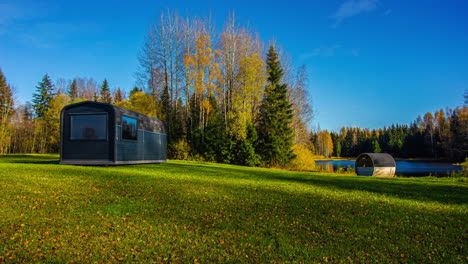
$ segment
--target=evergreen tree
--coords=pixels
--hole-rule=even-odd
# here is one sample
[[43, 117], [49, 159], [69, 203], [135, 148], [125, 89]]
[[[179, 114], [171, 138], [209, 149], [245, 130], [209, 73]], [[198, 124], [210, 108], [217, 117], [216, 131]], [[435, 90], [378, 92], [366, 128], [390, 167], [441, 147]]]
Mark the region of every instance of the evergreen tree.
[[163, 113], [162, 119], [169, 121], [170, 117], [171, 109], [170, 101], [170, 97], [168, 87], [169, 86], [165, 85], [162, 92], [160, 99], [162, 107], [162, 115]]
[[467, 137], [468, 139], [467, 123], [464, 123], [462, 119], [463, 110], [466, 115], [468, 109], [464, 108], [456, 108], [453, 112], [450, 122], [450, 134], [451, 144], [449, 155], [449, 159], [457, 162], [461, 162], [467, 157], [468, 151], [468, 144]]
[[262, 157], [266, 166], [279, 166], [283, 167], [289, 163], [295, 156], [291, 150], [293, 143], [293, 134], [290, 126], [293, 115], [290, 103], [288, 99], [288, 86], [281, 81], [284, 74], [277, 54], [273, 46], [270, 46], [267, 56], [268, 85], [265, 90], [265, 94], [260, 109], [260, 119], [258, 125], [259, 147], [258, 152]]
[[337, 157], [341, 157], [341, 138], [339, 134], [335, 132], [332, 132], [331, 135], [333, 143], [333, 156]]
[[113, 103], [115, 104], [120, 102], [124, 100], [124, 94], [122, 90], [120, 89], [122, 88], [118, 88], [114, 91], [113, 96]]
[[209, 120], [202, 134], [201, 128], [197, 127], [194, 131], [192, 143], [193, 149], [197, 151], [204, 159], [208, 161], [219, 162], [230, 162], [228, 147], [229, 143], [229, 139], [223, 126], [224, 126], [223, 118], [220, 111], [218, 106], [214, 97], [210, 97], [209, 100], [211, 106], [214, 110], [210, 113]]
[[100, 102], [107, 103], [109, 104], [112, 103], [112, 99], [108, 84], [108, 82], [105, 78], [101, 87], [100, 94]]
[[262, 164], [260, 156], [255, 152], [255, 148], [258, 140], [258, 135], [256, 130], [254, 126], [249, 122], [247, 125], [247, 131], [246, 138], [242, 140], [238, 139], [236, 142], [232, 142], [231, 151], [233, 158], [232, 163], [239, 165], [258, 166]]
[[136, 86], [130, 91], [129, 96], [131, 96], [136, 93], [144, 91], [142, 89]]
[[77, 83], [76, 79], [74, 79], [71, 84], [67, 92], [68, 96], [69, 95], [71, 99], [71, 101], [73, 101], [78, 98], [78, 94]]
[[7, 83], [6, 79], [1, 69], [0, 70], [0, 117], [3, 121], [3, 119], [11, 117], [13, 113], [13, 103], [14, 105], [13, 97], [13, 93], [11, 87]]
[[39, 82], [37, 87], [36, 88], [36, 93], [33, 94], [33, 108], [37, 117], [39, 118], [43, 116], [47, 111], [49, 109], [51, 100], [54, 98], [55, 94], [53, 85], [48, 74], [45, 74], [41, 82]]
[[376, 153], [380, 153], [381, 151], [381, 150], [378, 140], [374, 139], [372, 142], [372, 152]]
[[14, 111], [13, 106], [13, 95], [11, 87], [8, 85], [5, 77], [0, 68], [0, 153], [6, 153], [11, 145], [11, 134], [10, 125], [11, 117]]

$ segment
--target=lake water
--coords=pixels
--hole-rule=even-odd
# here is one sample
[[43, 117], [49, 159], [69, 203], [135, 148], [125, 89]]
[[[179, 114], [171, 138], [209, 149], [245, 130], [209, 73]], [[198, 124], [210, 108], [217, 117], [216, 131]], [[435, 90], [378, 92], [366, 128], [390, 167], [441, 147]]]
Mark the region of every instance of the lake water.
[[[463, 170], [462, 166], [457, 165], [453, 165], [449, 163], [434, 162], [420, 161], [396, 161], [396, 174], [400, 176], [427, 176], [431, 175], [436, 176], [445, 176], [453, 172], [458, 172]], [[321, 170], [329, 172], [335, 172], [340, 169], [346, 169], [354, 171], [355, 161], [343, 161], [316, 161], [316, 165], [321, 168]]]

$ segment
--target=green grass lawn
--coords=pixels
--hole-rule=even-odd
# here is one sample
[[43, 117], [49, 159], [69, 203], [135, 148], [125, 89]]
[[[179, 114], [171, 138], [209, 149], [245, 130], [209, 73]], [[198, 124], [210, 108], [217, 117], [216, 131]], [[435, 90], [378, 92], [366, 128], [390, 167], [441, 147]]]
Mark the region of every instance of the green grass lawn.
[[106, 262], [245, 263], [376, 263], [468, 263], [468, 183], [464, 178], [379, 178], [296, 172], [206, 163], [175, 161], [162, 164], [109, 167], [90, 167], [58, 165], [58, 155], [0, 155], [0, 262], [36, 262], [59, 263]]

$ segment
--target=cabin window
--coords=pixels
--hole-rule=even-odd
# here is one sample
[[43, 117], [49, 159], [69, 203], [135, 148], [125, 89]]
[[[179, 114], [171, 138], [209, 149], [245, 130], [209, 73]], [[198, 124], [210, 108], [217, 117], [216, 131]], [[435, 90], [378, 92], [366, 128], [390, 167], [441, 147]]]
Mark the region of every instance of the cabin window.
[[373, 163], [370, 157], [366, 156], [362, 156], [357, 162], [357, 167], [373, 167]]
[[121, 124], [122, 132], [122, 139], [127, 140], [137, 140], [138, 122], [139, 121], [135, 118], [130, 117], [126, 116], [122, 116], [122, 126]]
[[107, 140], [107, 114], [85, 114], [83, 115], [71, 115], [71, 131], [70, 140]]

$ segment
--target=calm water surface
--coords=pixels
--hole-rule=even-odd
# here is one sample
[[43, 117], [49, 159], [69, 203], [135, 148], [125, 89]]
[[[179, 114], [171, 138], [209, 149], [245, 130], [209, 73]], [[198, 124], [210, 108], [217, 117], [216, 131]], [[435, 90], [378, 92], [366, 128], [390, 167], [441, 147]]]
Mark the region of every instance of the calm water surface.
[[[462, 170], [462, 166], [457, 165], [453, 165], [449, 163], [434, 162], [422, 161], [396, 161], [396, 171], [397, 175], [404, 176], [429, 176], [427, 175], [445, 176], [453, 172], [458, 172]], [[347, 169], [354, 170], [355, 161], [316, 161], [316, 165], [325, 171], [331, 172], [335, 172], [340, 169]]]

